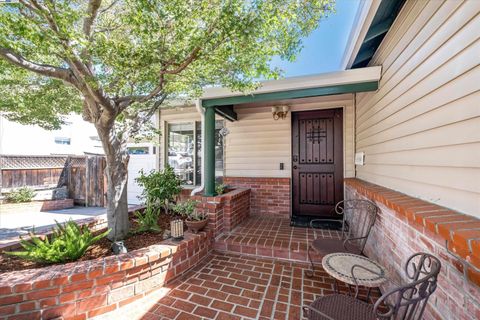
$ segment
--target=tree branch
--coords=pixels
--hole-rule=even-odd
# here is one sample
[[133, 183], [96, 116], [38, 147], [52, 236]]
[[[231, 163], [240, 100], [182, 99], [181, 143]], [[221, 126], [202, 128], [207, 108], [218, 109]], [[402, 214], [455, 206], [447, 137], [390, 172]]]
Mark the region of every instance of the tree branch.
[[83, 26], [83, 31], [86, 37], [89, 38], [91, 34], [91, 32], [92, 26], [95, 20], [102, 2], [102, 0], [90, 0], [88, 4], [87, 11], [87, 15], [84, 19]]
[[[137, 115], [133, 117], [133, 122], [130, 126], [129, 130], [128, 131], [128, 136], [133, 136], [133, 135], [138, 133], [142, 126], [146, 124], [161, 105], [165, 100], [167, 96], [166, 94], [162, 94], [158, 100], [154, 102], [154, 103], [151, 108], [146, 110], [147, 111], [139, 111]], [[146, 112], [142, 115], [139, 114], [143, 112]]]
[[[198, 46], [194, 48], [190, 54], [186, 57], [184, 61], [178, 64], [173, 65], [178, 67], [177, 68], [172, 70], [166, 70], [166, 69], [162, 72], [165, 74], [177, 74], [181, 72], [189, 66], [199, 55], [203, 47], [202, 45], [198, 45]], [[206, 39], [204, 41], [206, 44], [210, 39], [210, 37], [217, 26], [220, 20], [219, 16], [214, 22], [210, 25], [205, 34]]]
[[188, 67], [188, 65], [194, 61], [198, 56], [201, 50], [201, 47], [199, 46], [195, 48], [190, 54], [182, 63], [178, 64], [178, 67], [172, 70], [163, 70], [162, 73], [165, 74], [177, 74], [181, 72]]
[[52, 66], [44, 64], [38, 64], [30, 61], [24, 58], [20, 55], [15, 53], [7, 48], [0, 47], [0, 57], [1, 57], [17, 66], [38, 74], [41, 75], [56, 78], [62, 80], [71, 84], [76, 85], [76, 82], [72, 73], [71, 70]]
[[99, 14], [102, 14], [110, 9], [119, 2], [117, 1], [119, 0], [116, 0], [112, 1], [110, 5], [109, 5], [105, 8], [100, 11]]
[[144, 95], [132, 95], [120, 97], [116, 99], [114, 99], [115, 101], [119, 106], [119, 112], [123, 111], [134, 102], [142, 103], [154, 98], [160, 95], [163, 89], [164, 78], [164, 74], [160, 72], [160, 77], [158, 85], [148, 94]]

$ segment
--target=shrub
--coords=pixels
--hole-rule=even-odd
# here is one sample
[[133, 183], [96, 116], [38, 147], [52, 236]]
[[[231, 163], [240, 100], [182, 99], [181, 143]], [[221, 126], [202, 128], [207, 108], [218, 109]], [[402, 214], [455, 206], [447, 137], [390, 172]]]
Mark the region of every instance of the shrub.
[[166, 213], [168, 213], [170, 204], [181, 191], [181, 181], [175, 174], [174, 170], [168, 165], [163, 171], [150, 171], [150, 173], [146, 175], [143, 171], [140, 171], [140, 177], [136, 178], [136, 182], [143, 188], [141, 199], [145, 200], [147, 206], [163, 207]]
[[63, 226], [56, 221], [57, 226], [54, 230], [50, 240], [47, 236], [43, 241], [34, 234], [30, 232], [31, 240], [21, 240], [21, 246], [26, 250], [14, 252], [6, 252], [6, 254], [17, 256], [24, 259], [45, 263], [55, 263], [75, 261], [82, 257], [90, 246], [107, 235], [111, 231], [109, 230], [96, 236], [94, 236], [86, 225], [80, 226], [71, 219]]
[[6, 196], [7, 201], [9, 202], [18, 203], [27, 202], [31, 202], [32, 200], [35, 196], [35, 192], [31, 189], [27, 187], [23, 187], [13, 191], [7, 195]]
[[158, 233], [162, 231], [158, 223], [159, 211], [154, 209], [152, 206], [148, 206], [143, 213], [136, 211], [134, 214], [138, 221], [138, 226], [135, 230], [136, 233], [149, 232], [154, 232]]
[[222, 184], [216, 184], [215, 187], [215, 191], [218, 195], [222, 195], [225, 191], [226, 187], [226, 185]]

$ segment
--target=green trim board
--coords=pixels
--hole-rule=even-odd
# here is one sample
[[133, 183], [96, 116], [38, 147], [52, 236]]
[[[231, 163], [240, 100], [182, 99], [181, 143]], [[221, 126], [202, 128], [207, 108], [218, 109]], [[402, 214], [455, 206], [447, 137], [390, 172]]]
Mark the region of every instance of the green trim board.
[[352, 65], [351, 69], [360, 68], [367, 66], [389, 30], [406, 1], [407, 0], [382, 0], [377, 10], [370, 26]]
[[300, 89], [267, 93], [254, 94], [248, 95], [219, 98], [206, 99], [202, 101], [202, 107], [212, 107], [227, 106], [246, 103], [261, 102], [288, 99], [293, 99], [310, 97], [332, 95], [359, 92], [374, 91], [378, 89], [378, 81], [366, 82], [349, 84], [337, 85], [313, 88]]
[[215, 187], [215, 107], [207, 107], [205, 111], [205, 138], [203, 143], [204, 153], [204, 178], [203, 176], [205, 186], [204, 193], [205, 196], [216, 196]]

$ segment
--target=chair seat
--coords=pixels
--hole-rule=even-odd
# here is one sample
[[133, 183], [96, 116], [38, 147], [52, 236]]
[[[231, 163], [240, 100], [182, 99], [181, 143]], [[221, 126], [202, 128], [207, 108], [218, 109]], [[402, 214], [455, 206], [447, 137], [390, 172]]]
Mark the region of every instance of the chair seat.
[[[316, 299], [310, 306], [320, 311], [324, 314], [336, 320], [375, 320], [374, 306], [372, 304], [368, 304], [353, 297], [340, 294], [336, 294], [332, 295], [327, 295]], [[313, 320], [325, 320], [326, 318], [319, 314], [309, 309], [308, 319]]]
[[322, 256], [333, 253], [342, 252], [346, 252], [354, 254], [361, 254], [361, 251], [358, 246], [347, 242], [347, 248], [345, 248], [343, 244], [343, 240], [336, 239], [320, 238], [322, 239], [316, 238], [311, 244], [312, 248], [314, 249], [316, 253]]

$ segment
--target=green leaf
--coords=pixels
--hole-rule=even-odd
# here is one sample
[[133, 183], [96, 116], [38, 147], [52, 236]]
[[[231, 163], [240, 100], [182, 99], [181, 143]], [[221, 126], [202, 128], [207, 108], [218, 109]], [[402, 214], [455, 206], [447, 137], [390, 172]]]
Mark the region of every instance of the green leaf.
[[47, 237], [43, 240], [31, 233], [31, 240], [21, 240], [21, 244], [25, 251], [5, 252], [7, 254], [19, 257], [24, 259], [46, 263], [54, 263], [72, 261], [78, 260], [88, 249], [94, 243], [108, 235], [110, 229], [94, 237], [90, 230], [85, 226], [79, 227], [77, 223], [72, 220], [70, 220], [63, 225], [55, 221], [57, 226], [54, 230], [50, 239]]

